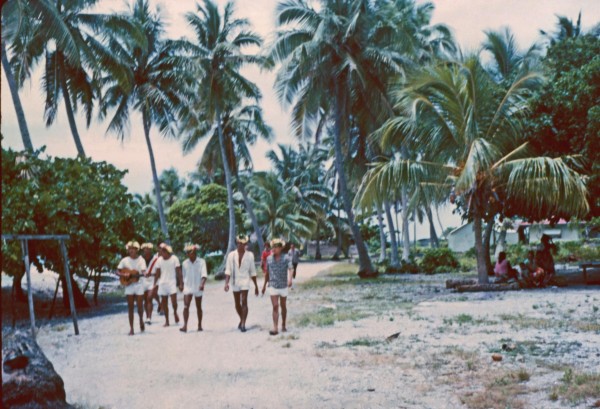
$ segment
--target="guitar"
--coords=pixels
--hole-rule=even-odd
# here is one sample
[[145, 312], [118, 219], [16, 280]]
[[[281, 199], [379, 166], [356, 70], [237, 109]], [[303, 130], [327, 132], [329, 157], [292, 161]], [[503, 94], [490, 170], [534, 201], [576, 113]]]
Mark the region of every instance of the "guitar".
[[[121, 269], [121, 274], [120, 273], [119, 276], [120, 284], [124, 286], [128, 286], [135, 283], [138, 283], [141, 277], [143, 277], [143, 274], [136, 270], [126, 269], [128, 268], [125, 268]], [[126, 275], [120, 275], [124, 273]]]

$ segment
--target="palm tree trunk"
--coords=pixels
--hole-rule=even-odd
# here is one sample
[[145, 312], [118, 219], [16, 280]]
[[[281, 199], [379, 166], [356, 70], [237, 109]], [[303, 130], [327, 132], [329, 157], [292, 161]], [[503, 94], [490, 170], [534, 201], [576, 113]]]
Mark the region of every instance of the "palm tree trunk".
[[155, 191], [157, 207], [161, 228], [165, 241], [170, 242], [169, 237], [165, 214], [162, 202], [160, 187], [153, 150], [150, 138], [150, 130], [151, 124], [145, 109], [142, 113], [142, 117], [144, 132], [150, 159], [152, 175]]
[[386, 217], [391, 239], [391, 266], [399, 266], [398, 249], [398, 245], [394, 226], [391, 211], [391, 207], [389, 202], [385, 200], [384, 204]]
[[85, 153], [80, 137], [75, 120], [73, 108], [71, 104], [70, 96], [65, 76], [61, 73], [64, 73], [64, 64], [62, 54], [60, 56], [60, 64], [63, 65], [61, 72], [60, 78], [61, 84], [61, 88], [65, 104], [66, 112], [70, 129], [76, 146], [77, 152], [79, 157], [86, 157]]
[[237, 183], [239, 189], [242, 194], [246, 210], [250, 218], [256, 235], [259, 248], [259, 253], [261, 256], [264, 249], [264, 242], [258, 221], [253, 209], [252, 204], [248, 196], [246, 189], [239, 176], [240, 175], [236, 175]]
[[381, 204], [377, 204], [377, 216], [379, 228], [380, 238], [380, 256], [378, 262], [381, 263], [386, 260], [386, 238], [384, 228], [383, 217], [383, 213]]
[[344, 156], [342, 150], [342, 134], [343, 124], [345, 120], [342, 108], [343, 102], [339, 84], [336, 84], [337, 92], [335, 127], [334, 138], [335, 164], [339, 178], [339, 182], [340, 192], [344, 209], [347, 215], [348, 223], [352, 232], [357, 249], [359, 260], [359, 275], [364, 276], [372, 275], [374, 271], [368, 252], [368, 250], [358, 226], [355, 222], [352, 206], [351, 198], [349, 194], [344, 167]]
[[430, 236], [430, 247], [434, 248], [438, 248], [439, 246], [439, 242], [437, 234], [435, 228], [432, 211], [430, 207], [428, 205], [425, 209], [429, 224]]
[[402, 212], [401, 210], [402, 226], [402, 242], [403, 246], [402, 259], [404, 262], [408, 262], [410, 257], [410, 245], [409, 228], [408, 195], [408, 191], [406, 186], [402, 186], [401, 190]]
[[315, 256], [315, 260], [321, 260], [322, 258], [320, 246], [320, 223], [317, 224], [316, 235], [316, 245]]
[[24, 146], [25, 150], [30, 151], [34, 150], [28, 128], [25, 117], [24, 111], [21, 103], [17, 85], [9, 62], [7, 56], [5, 43], [3, 39], [1, 42], [2, 50], [1, 60], [7, 80], [15, 109], [18, 123]]
[[478, 280], [479, 284], [488, 284], [488, 271], [486, 263], [485, 251], [483, 243], [483, 235], [482, 220], [480, 216], [475, 216], [473, 223], [473, 227], [475, 238], [475, 245], [477, 261]]
[[487, 222], [484, 232], [483, 240], [483, 244], [485, 259], [486, 270], [489, 272], [493, 271], [492, 263], [490, 256], [490, 246], [491, 236], [493, 232], [494, 221], [493, 219]]
[[220, 109], [216, 109], [216, 114], [217, 126], [221, 156], [225, 177], [226, 186], [228, 195], [229, 230], [228, 239], [227, 254], [235, 249], [235, 234], [236, 230], [235, 211], [233, 197], [232, 175], [228, 163], [224, 137], [222, 130]]

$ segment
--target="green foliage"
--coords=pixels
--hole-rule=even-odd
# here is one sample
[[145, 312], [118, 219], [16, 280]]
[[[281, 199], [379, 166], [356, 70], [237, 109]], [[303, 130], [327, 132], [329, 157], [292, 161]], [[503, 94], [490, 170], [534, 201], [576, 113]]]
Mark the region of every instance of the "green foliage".
[[426, 273], [438, 273], [455, 271], [459, 269], [460, 265], [454, 253], [449, 248], [433, 248], [431, 249], [426, 249], [419, 265], [421, 270]]
[[600, 137], [600, 52], [600, 38], [590, 35], [585, 35], [574, 38], [568, 38], [554, 43], [549, 49], [543, 63], [548, 80], [542, 92], [534, 98], [532, 115], [528, 125], [528, 132], [532, 141], [540, 151], [550, 155], [581, 155], [585, 160], [585, 170], [591, 177], [588, 183], [590, 195], [593, 199], [591, 215], [600, 216]]
[[[174, 203], [169, 212], [168, 219], [172, 243], [175, 249], [183, 249], [185, 243], [191, 242], [199, 245], [201, 253], [208, 253], [224, 249], [227, 244], [228, 236], [228, 218], [227, 191], [224, 187], [214, 184], [209, 184], [200, 188], [197, 198], [192, 198], [180, 200]], [[241, 216], [240, 211], [236, 207], [237, 218]]]
[[[28, 154], [2, 149], [2, 234], [68, 234], [72, 237], [67, 243], [71, 269], [76, 273], [84, 275], [93, 270], [102, 271], [114, 267], [120, 255], [125, 253], [124, 245], [128, 240], [151, 241], [157, 239], [157, 232], [147, 225], [139, 207], [122, 183], [122, 178], [126, 173], [105, 162], [94, 162], [88, 159], [43, 158], [40, 151]], [[31, 241], [29, 246], [32, 258], [42, 256], [48, 268], [61, 272], [63, 263], [58, 244], [52, 241]], [[3, 248], [3, 270], [12, 275], [21, 268], [20, 249], [13, 243]]]

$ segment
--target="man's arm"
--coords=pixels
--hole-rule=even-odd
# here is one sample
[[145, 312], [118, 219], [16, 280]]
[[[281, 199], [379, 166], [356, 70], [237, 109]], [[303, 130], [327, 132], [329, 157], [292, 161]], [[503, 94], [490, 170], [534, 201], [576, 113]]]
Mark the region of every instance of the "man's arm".
[[289, 268], [288, 269], [288, 283], [287, 281], [288, 287], [290, 287], [291, 289], [292, 285], [293, 269]]
[[262, 295], [264, 295], [266, 291], [267, 284], [269, 280], [269, 276], [268, 265], [267, 263], [265, 270], [264, 278], [264, 282], [262, 290]]
[[181, 266], [177, 266], [179, 267], [176, 267], [176, 273], [177, 279], [179, 283], [179, 287], [180, 291], [183, 291], [183, 279], [182, 270]]
[[253, 282], [255, 286], [255, 295], [258, 296], [259, 294], [259, 290], [256, 276], [257, 276], [255, 263], [254, 260], [254, 256], [251, 252], [252, 258], [251, 256], [250, 274]]
[[231, 253], [227, 256], [226, 260], [225, 271], [225, 282], [224, 291], [227, 292], [229, 291], [229, 285], [231, 273], [231, 267], [230, 263]]
[[252, 280], [254, 284], [255, 288], [255, 295], [258, 296], [259, 294], [259, 290], [257, 282], [257, 280], [256, 276], [252, 276]]

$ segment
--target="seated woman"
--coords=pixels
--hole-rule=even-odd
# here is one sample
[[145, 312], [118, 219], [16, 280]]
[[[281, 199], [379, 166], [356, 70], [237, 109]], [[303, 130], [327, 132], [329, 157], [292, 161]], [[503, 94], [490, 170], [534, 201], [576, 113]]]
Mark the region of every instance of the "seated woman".
[[535, 259], [535, 252], [529, 249], [527, 257], [524, 261], [519, 264], [521, 271], [522, 281], [523, 285], [527, 287], [531, 287], [538, 286], [538, 279], [539, 275], [537, 271], [537, 265]]
[[501, 283], [506, 282], [511, 279], [518, 280], [518, 272], [511, 267], [510, 263], [506, 257], [506, 253], [503, 251], [498, 254], [498, 259], [495, 266], [494, 271], [496, 278], [496, 283]]

